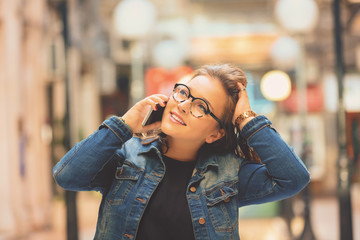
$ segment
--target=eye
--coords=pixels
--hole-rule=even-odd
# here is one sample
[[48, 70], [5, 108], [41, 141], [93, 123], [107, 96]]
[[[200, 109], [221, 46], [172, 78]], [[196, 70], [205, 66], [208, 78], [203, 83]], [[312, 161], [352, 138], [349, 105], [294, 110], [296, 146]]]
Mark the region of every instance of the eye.
[[178, 86], [174, 89], [174, 93], [173, 96], [176, 101], [181, 102], [186, 100], [187, 98], [188, 100], [188, 92], [186, 88], [182, 86]]
[[208, 108], [205, 102], [201, 100], [197, 99], [197, 100], [193, 102], [194, 108], [194, 112], [197, 113], [195, 114], [199, 116], [203, 116], [208, 113]]
[[179, 89], [179, 91], [178, 91], [180, 95], [184, 96], [185, 97], [189, 96], [188, 95], [188, 91], [187, 93], [186, 89], [182, 88], [183, 89]]
[[205, 114], [207, 111], [206, 107], [202, 105], [199, 105], [199, 110], [203, 112]]

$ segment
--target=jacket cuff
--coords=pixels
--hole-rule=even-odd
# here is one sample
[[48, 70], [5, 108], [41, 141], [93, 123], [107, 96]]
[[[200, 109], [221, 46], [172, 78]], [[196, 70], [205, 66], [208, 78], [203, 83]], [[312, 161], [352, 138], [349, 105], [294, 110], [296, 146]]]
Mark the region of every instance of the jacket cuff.
[[130, 129], [117, 117], [115, 116], [113, 116], [103, 122], [99, 127], [99, 130], [104, 127], [106, 127], [110, 129], [123, 143], [130, 139], [132, 137], [132, 133]]
[[241, 137], [242, 137], [247, 140], [248, 140], [248, 138], [255, 134], [258, 131], [263, 128], [267, 126], [270, 126], [272, 123], [267, 117], [263, 115], [259, 115], [247, 123], [242, 129], [240, 133]]

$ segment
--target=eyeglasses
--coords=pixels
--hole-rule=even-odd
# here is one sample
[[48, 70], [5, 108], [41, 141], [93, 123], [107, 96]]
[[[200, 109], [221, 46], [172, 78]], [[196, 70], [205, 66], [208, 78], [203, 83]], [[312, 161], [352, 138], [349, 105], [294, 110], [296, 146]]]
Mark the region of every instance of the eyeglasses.
[[201, 98], [195, 98], [195, 97], [191, 95], [190, 90], [185, 84], [180, 84], [176, 83], [174, 87], [173, 92], [173, 98], [176, 102], [181, 103], [189, 99], [189, 98], [193, 98], [192, 99], [190, 106], [190, 112], [194, 117], [199, 118], [200, 118], [208, 114], [211, 116], [219, 123], [220, 127], [222, 127], [222, 124], [220, 119], [218, 118], [210, 111], [208, 103], [203, 99]]

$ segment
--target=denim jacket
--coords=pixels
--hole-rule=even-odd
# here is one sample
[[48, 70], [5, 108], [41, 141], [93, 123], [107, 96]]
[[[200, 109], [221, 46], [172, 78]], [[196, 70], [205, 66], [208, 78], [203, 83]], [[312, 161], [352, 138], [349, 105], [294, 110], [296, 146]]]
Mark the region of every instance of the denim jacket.
[[[231, 153], [206, 157], [200, 153], [186, 192], [187, 199], [192, 219], [194, 235], [197, 240], [214, 239], [239, 239], [238, 224], [238, 208], [246, 205], [262, 203], [284, 199], [297, 193], [307, 185], [310, 179], [309, 173], [303, 163], [294, 152], [271, 126], [271, 122], [264, 116], [258, 116], [245, 125], [240, 134], [246, 139], [249, 147], [253, 148], [260, 158], [261, 163], [246, 160]], [[57, 183], [65, 189], [73, 191], [92, 190], [100, 191], [103, 195], [99, 211], [96, 233], [94, 239], [110, 240], [115, 239], [135, 239], [139, 223], [151, 196], [164, 176], [165, 170], [157, 141], [149, 145], [142, 145], [141, 140], [132, 136], [131, 131], [116, 117], [111, 117], [103, 122], [97, 131], [73, 147], [57, 164], [52, 171]]]

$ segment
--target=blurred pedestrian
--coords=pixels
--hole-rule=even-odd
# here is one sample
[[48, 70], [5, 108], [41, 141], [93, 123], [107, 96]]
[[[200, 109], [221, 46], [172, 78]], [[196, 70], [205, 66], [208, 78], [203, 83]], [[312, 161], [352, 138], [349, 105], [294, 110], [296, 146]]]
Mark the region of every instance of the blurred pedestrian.
[[[152, 95], [138, 102], [121, 117], [113, 116], [103, 122], [97, 131], [71, 149], [54, 168], [53, 173], [56, 182], [65, 189], [75, 191], [98, 190], [104, 195], [100, 207], [95, 239], [173, 239], [239, 239], [238, 224], [238, 208], [246, 205], [263, 203], [287, 198], [297, 193], [307, 185], [310, 178], [307, 169], [292, 149], [285, 143], [266, 117], [255, 113], [251, 109], [246, 91], [247, 81], [244, 72], [235, 66], [228, 64], [204, 66], [195, 71], [193, 76], [189, 82], [176, 84], [170, 97], [159, 94]], [[150, 105], [154, 111], [165, 107], [162, 120], [146, 126], [141, 125]], [[160, 128], [161, 132], [156, 136], [138, 137], [151, 130]]]

